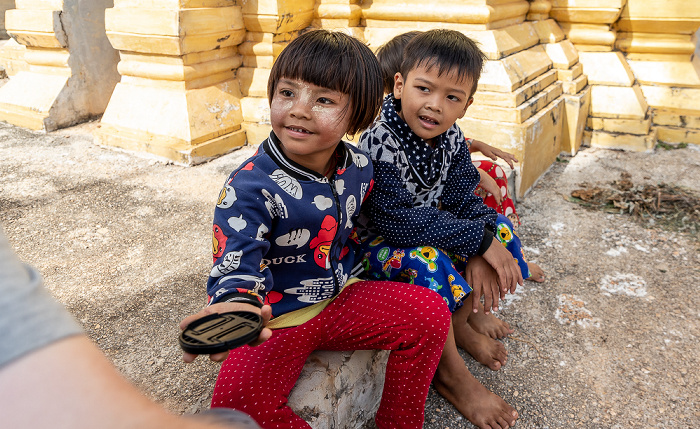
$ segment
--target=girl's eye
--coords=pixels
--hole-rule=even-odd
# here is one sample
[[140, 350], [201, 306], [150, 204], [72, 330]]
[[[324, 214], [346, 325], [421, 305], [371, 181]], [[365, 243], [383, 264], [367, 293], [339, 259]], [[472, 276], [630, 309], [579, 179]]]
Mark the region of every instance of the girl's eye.
[[281, 96], [289, 97], [293, 96], [293, 92], [291, 90], [285, 89], [280, 90], [280, 92]]
[[324, 104], [332, 104], [334, 103], [333, 100], [324, 97], [320, 97], [318, 100], [319, 103]]

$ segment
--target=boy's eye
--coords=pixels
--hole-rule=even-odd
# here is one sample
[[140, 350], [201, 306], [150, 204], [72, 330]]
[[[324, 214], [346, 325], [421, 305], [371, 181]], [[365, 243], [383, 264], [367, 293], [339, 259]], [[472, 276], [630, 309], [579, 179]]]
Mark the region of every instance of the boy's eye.
[[417, 89], [422, 92], [429, 92], [429, 89], [427, 87], [421, 86], [417, 86]]
[[457, 96], [452, 95], [448, 95], [448, 97], [447, 98], [452, 101], [459, 102], [460, 100], [461, 99]]

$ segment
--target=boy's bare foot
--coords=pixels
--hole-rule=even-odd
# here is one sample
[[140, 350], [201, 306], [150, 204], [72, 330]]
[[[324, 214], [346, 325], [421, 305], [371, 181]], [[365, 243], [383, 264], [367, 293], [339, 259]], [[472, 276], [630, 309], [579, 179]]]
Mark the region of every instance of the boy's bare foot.
[[473, 357], [480, 363], [495, 371], [500, 369], [507, 362], [507, 352], [504, 345], [498, 341], [478, 332], [473, 329], [469, 323], [455, 324], [455, 337], [456, 345], [463, 349]]
[[435, 389], [473, 424], [479, 428], [504, 429], [514, 426], [518, 415], [517, 411], [498, 396], [488, 390], [477, 380], [473, 376], [466, 367], [462, 366], [464, 370], [461, 374], [453, 374], [443, 370], [439, 367], [433, 382]]
[[485, 314], [481, 308], [478, 313], [469, 313], [468, 322], [475, 331], [494, 339], [504, 338], [515, 331], [509, 326], [509, 324], [502, 320], [497, 318], [493, 313]]
[[530, 277], [526, 280], [531, 280], [537, 282], [544, 282], [545, 280], [545, 276], [544, 272], [541, 267], [534, 263], [529, 262], [527, 263], [530, 273]]

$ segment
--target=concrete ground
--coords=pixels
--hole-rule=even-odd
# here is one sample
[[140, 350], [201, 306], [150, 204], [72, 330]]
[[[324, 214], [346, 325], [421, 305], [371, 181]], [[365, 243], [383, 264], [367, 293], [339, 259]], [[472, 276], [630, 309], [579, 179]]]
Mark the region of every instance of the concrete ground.
[[[584, 182], [605, 186], [627, 171], [635, 184], [666, 182], [698, 191], [700, 187], [700, 151], [696, 145], [682, 149], [640, 154], [585, 148], [575, 156], [556, 163], [517, 207], [523, 222], [520, 233], [528, 257], [543, 266], [548, 277], [545, 283], [526, 282], [505, 304], [499, 315], [516, 329], [504, 343], [510, 355], [506, 367], [495, 373], [465, 356], [465, 362], [480, 381], [515, 407], [520, 413], [518, 428], [608, 428], [641, 427], [683, 428], [697, 426], [700, 416], [698, 400], [700, 316], [700, 244], [696, 235], [665, 231], [657, 225], [641, 224], [627, 216], [589, 210], [564, 199]], [[179, 321], [205, 304], [205, 283], [210, 266], [211, 223], [215, 198], [228, 173], [255, 150], [248, 146], [204, 165], [187, 168], [93, 145], [90, 133], [100, 124], [94, 122], [48, 134], [37, 133], [0, 123], [0, 222], [19, 256], [39, 268], [50, 291], [75, 315], [90, 336], [126, 377], [174, 413], [193, 413], [208, 406], [218, 365], [202, 359], [191, 365], [182, 364], [176, 339]], [[426, 428], [458, 428], [470, 425], [432, 389], [426, 407]]]

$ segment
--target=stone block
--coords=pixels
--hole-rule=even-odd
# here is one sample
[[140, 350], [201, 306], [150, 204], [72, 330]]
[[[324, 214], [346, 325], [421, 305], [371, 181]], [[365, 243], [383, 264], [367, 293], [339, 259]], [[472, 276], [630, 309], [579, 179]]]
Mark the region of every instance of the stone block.
[[269, 135], [272, 129], [270, 124], [249, 122], [242, 122], [242, 128], [246, 134], [246, 140], [248, 145], [253, 146], [257, 145], [264, 141]]
[[474, 96], [474, 105], [484, 105], [514, 108], [524, 103], [557, 80], [557, 75], [555, 70], [550, 70], [512, 92], [477, 91]]
[[641, 88], [636, 85], [633, 87], [624, 87], [596, 85], [592, 86], [591, 103], [591, 116], [598, 117], [621, 119], [645, 119], [647, 115], [648, 106]]
[[620, 133], [637, 135], [641, 135], [645, 136], [649, 133], [651, 125], [651, 118], [639, 119], [617, 119], [605, 118], [589, 117], [587, 121], [588, 128], [597, 131], [604, 131], [610, 133]]
[[568, 69], [557, 69], [556, 71], [557, 75], [557, 79], [564, 82], [569, 81], [573, 81], [583, 74], [583, 67], [581, 63], [578, 63]]
[[533, 80], [551, 68], [551, 61], [544, 50], [542, 46], [539, 45], [497, 61], [486, 61], [483, 72], [479, 81], [478, 88], [480, 90], [500, 92], [510, 92]]
[[675, 127], [700, 129], [700, 114], [690, 115], [680, 114], [677, 112], [660, 109], [654, 109], [652, 120], [654, 125], [661, 125]]
[[694, 128], [661, 126], [652, 127], [656, 130], [658, 140], [667, 143], [677, 144], [680, 143], [691, 143], [700, 145], [700, 129]]
[[559, 97], [562, 93], [562, 86], [560, 82], [556, 81], [541, 91], [531, 98], [515, 108], [501, 107], [477, 104], [473, 104], [467, 111], [467, 116], [471, 118], [513, 123], [520, 124], [524, 122]]
[[677, 54], [687, 55], [689, 58], [693, 53], [695, 48], [695, 44], [691, 39], [691, 35], [687, 34], [665, 34], [643, 33], [636, 33], [618, 32], [615, 45], [616, 48], [624, 52], [629, 53], [633, 52], [638, 53]]
[[240, 83], [241, 92], [243, 96], [258, 97], [267, 98], [267, 85], [271, 71], [270, 69], [258, 68], [242, 67], [237, 70], [237, 76]]
[[41, 9], [12, 9], [5, 12], [7, 33], [10, 33], [17, 42], [26, 46], [46, 48], [67, 48], [68, 41], [61, 18], [61, 10]]
[[700, 88], [700, 58], [696, 57], [691, 61], [637, 61], [628, 59], [628, 63], [638, 82], [644, 85], [659, 85], [677, 87], [683, 87]]
[[245, 27], [248, 31], [270, 33], [283, 33], [302, 30], [310, 25], [314, 16], [314, 12], [315, 0], [247, 0], [240, 3], [242, 10]]
[[576, 94], [581, 90], [588, 84], [588, 80], [586, 75], [582, 75], [572, 81], [562, 81], [562, 89], [565, 94], [571, 95]]
[[641, 89], [648, 105], [654, 108], [668, 110], [695, 115], [700, 114], [700, 88], [684, 88], [648, 85], [642, 85]]
[[13, 76], [17, 74], [21, 71], [29, 70], [29, 66], [24, 59], [26, 48], [25, 46], [18, 43], [12, 38], [5, 41], [0, 42], [0, 67], [4, 68], [5, 71], [8, 76]]
[[536, 32], [539, 38], [540, 43], [555, 43], [564, 40], [565, 36], [561, 28], [555, 20], [551, 19], [547, 19], [545, 20], [541, 20], [533, 23]]
[[0, 40], [5, 40], [10, 38], [5, 29], [5, 11], [15, 8], [15, 4], [14, 0], [0, 0]]
[[522, 198], [536, 182], [538, 178], [548, 170], [561, 151], [563, 108], [564, 104], [562, 98], [558, 98], [522, 124], [517, 124], [476, 119], [464, 117], [457, 122], [466, 135], [485, 142], [515, 155], [521, 161], [516, 168], [516, 198]]
[[617, 20], [621, 12], [621, 8], [609, 7], [600, 7], [596, 8], [590, 7], [564, 7], [553, 7], [550, 12], [550, 16], [558, 22], [571, 22], [597, 24], [612, 24]]
[[243, 120], [247, 122], [261, 123], [270, 124], [270, 111], [269, 102], [267, 97], [243, 97], [241, 100], [241, 108], [243, 112]]
[[700, 2], [680, 0], [628, 0], [621, 14], [620, 20], [615, 24], [623, 31], [650, 33], [665, 33], [672, 32], [678, 34], [693, 34], [700, 25]]
[[567, 37], [579, 50], [578, 45], [591, 46], [586, 50], [592, 50], [594, 45], [598, 49], [612, 50], [616, 39], [616, 35], [615, 31], [611, 30], [609, 25], [605, 24], [587, 24], [559, 22], [561, 29]]
[[567, 40], [555, 43], [545, 44], [545, 50], [552, 62], [554, 69], [568, 69], [579, 61], [578, 57], [578, 53], [571, 41]]
[[378, 408], [384, 383], [384, 375], [389, 353], [385, 351], [374, 351], [368, 350], [349, 352], [315, 351], [307, 360], [301, 374], [289, 398], [289, 406], [315, 429], [336, 428], [361, 428], [373, 425], [373, 420]]
[[652, 128], [651, 133], [644, 136], [631, 134], [615, 133], [610, 133], [602, 131], [584, 131], [584, 142], [588, 141], [591, 147], [623, 150], [637, 152], [649, 152], [653, 150], [657, 142], [656, 130]]
[[578, 152], [583, 140], [583, 134], [590, 108], [590, 104], [591, 94], [590, 87], [588, 87], [576, 95], [563, 94], [564, 106], [564, 110], [562, 138], [561, 145], [561, 152], [574, 156]]
[[579, 59], [583, 67], [583, 71], [588, 77], [588, 81], [593, 85], [624, 86], [631, 87], [635, 80], [633, 73], [622, 54], [619, 52], [579, 52]]

